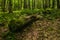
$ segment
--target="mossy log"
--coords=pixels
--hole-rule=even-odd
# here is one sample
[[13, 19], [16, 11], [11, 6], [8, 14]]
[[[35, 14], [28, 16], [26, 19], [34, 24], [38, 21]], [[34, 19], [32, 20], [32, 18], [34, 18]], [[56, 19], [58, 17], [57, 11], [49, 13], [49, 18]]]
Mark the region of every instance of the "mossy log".
[[9, 26], [9, 30], [12, 32], [22, 32], [25, 28], [29, 27], [32, 23], [38, 20], [38, 19], [40, 19], [35, 16], [32, 16], [27, 19], [29, 20], [25, 20], [27, 21], [23, 24], [21, 24], [21, 22], [13, 20], [11, 21], [10, 22], [8, 26]]

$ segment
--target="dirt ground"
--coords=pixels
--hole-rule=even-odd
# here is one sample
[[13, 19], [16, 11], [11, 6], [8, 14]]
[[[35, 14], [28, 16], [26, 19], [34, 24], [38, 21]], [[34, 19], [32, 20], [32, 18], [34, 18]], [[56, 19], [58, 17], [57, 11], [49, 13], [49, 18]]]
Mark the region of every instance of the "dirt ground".
[[[24, 30], [22, 33], [16, 33], [15, 36], [16, 40], [60, 40], [60, 18], [53, 20], [42, 19], [44, 20], [39, 20], [35, 22], [30, 26], [25, 29]], [[5, 32], [7, 31], [5, 30], [9, 30], [8, 29], [1, 27], [0, 30], [0, 40], [4, 39], [2, 37], [2, 33]]]
[[43, 20], [39, 20], [33, 23], [30, 27], [26, 28], [22, 34], [18, 33], [16, 35], [17, 40], [60, 40], [60, 19], [56, 19], [52, 21], [50, 20], [45, 20], [47, 19]]

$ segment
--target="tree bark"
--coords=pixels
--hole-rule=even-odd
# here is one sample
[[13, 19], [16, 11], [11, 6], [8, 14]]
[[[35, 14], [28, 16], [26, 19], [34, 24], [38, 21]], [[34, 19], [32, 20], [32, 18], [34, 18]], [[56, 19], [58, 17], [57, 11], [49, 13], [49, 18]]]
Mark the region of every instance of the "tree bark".
[[55, 6], [55, 0], [52, 0], [52, 4], [53, 2], [52, 7], [53, 9]]
[[32, 9], [36, 8], [35, 7], [35, 0], [32, 0]]
[[12, 0], [9, 0], [9, 6], [8, 7], [9, 13], [13, 13], [12, 6]]
[[57, 1], [57, 8], [60, 8], [60, 1], [58, 0]]
[[30, 0], [28, 0], [28, 7], [30, 10]]
[[5, 8], [6, 0], [2, 0], [1, 6], [2, 5], [1, 7], [3, 12], [5, 12]]
[[49, 9], [51, 5], [50, 4], [50, 0], [49, 1]]
[[24, 9], [28, 8], [27, 7], [27, 2], [28, 1], [24, 0]]

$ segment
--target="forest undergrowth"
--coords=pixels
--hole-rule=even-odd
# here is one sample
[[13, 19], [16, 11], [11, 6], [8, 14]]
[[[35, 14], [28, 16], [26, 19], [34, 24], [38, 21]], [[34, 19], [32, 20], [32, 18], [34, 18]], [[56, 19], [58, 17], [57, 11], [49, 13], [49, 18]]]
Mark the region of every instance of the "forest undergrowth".
[[[59, 10], [23, 10], [19, 12], [15, 12], [8, 14], [10, 13], [4, 13], [6, 14], [2, 13], [0, 15], [0, 40], [60, 40], [60, 14]], [[29, 24], [29, 25], [28, 26], [28, 24]], [[18, 32], [17, 33], [17, 31], [18, 31]]]

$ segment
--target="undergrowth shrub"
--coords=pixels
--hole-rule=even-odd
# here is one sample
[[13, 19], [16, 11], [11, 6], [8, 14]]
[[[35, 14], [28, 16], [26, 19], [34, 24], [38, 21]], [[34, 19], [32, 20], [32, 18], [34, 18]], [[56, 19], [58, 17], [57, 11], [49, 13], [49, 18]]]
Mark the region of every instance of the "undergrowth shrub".
[[[44, 9], [34, 9], [34, 10], [29, 10], [29, 9], [21, 10], [20, 12], [14, 12], [14, 13], [10, 13], [9, 15], [8, 13], [2, 13], [0, 14], [0, 25], [2, 25], [3, 26], [5, 24], [5, 22], [7, 22], [7, 25], [11, 20], [17, 20], [17, 21], [20, 20], [21, 22], [23, 22], [23, 23], [26, 22], [24, 21], [26, 16], [29, 16], [29, 15], [34, 15], [34, 14], [37, 14], [43, 16], [45, 18], [50, 20], [52, 20], [57, 18], [60, 18], [60, 11], [59, 10], [55, 10], [53, 9], [53, 10], [48, 10], [47, 8], [45, 11]], [[3, 24], [3, 25], [2, 24]]]
[[35, 14], [39, 14], [44, 10], [36, 9], [32, 10], [24, 9], [26, 10], [22, 10], [21, 12], [22, 16], [24, 14], [30, 15]]
[[43, 15], [45, 19], [46, 18], [50, 20], [53, 20], [60, 17], [59, 14], [60, 16], [60, 12], [56, 10], [47, 10], [43, 11]]
[[[11, 32], [15, 32], [17, 29], [21, 28], [21, 26], [28, 20], [25, 20], [25, 16], [26, 18], [28, 14], [29, 15], [36, 14], [41, 15], [45, 18], [51, 20], [53, 20], [57, 18], [60, 18], [60, 11], [58, 10], [45, 10], [41, 9], [43, 10], [37, 9], [31, 10], [25, 9], [27, 10], [21, 10], [21, 14], [20, 12], [18, 13], [19, 12], [9, 14], [5, 13], [6, 14], [2, 13], [0, 15], [0, 26], [4, 26], [4, 25], [8, 24], [8, 25], [10, 32], [9, 33], [4, 34], [6, 33], [3, 34], [1, 34], [5, 36], [2, 37], [6, 40], [15, 40], [14, 34], [12, 33]], [[50, 31], [54, 29], [50, 28], [48, 28], [49, 31], [50, 29]]]

